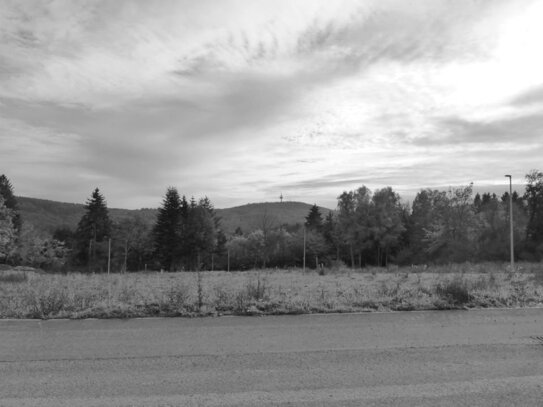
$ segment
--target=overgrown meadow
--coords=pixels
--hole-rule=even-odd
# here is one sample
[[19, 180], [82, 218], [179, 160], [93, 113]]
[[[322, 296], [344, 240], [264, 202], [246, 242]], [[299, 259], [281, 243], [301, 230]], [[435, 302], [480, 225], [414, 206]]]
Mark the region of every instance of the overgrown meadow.
[[522, 263], [512, 274], [504, 264], [465, 264], [434, 267], [372, 268], [355, 270], [340, 268], [303, 272], [299, 269], [232, 272], [129, 273], [125, 274], [48, 274], [21, 268], [0, 270], [0, 318], [108, 318], [243, 315], [289, 314], [343, 312], [452, 309], [495, 307], [543, 307], [543, 263]]

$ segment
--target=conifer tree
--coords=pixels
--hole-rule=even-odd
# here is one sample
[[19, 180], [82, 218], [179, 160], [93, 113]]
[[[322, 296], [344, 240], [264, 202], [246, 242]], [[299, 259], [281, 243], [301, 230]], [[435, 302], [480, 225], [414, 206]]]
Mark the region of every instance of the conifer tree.
[[166, 192], [162, 206], [158, 210], [157, 221], [154, 227], [153, 232], [155, 251], [162, 268], [173, 272], [179, 265], [183, 247], [182, 242], [183, 234], [184, 230], [183, 225], [183, 220], [187, 215], [187, 203], [184, 197], [182, 201], [176, 188], [169, 187]]
[[111, 221], [109, 217], [106, 201], [97, 187], [85, 204], [86, 211], [79, 222], [76, 231], [76, 237], [78, 248], [77, 258], [81, 264], [85, 264], [89, 267], [89, 271], [102, 271], [107, 259], [107, 254], [105, 246], [103, 243], [107, 241], [111, 234]]
[[317, 232], [321, 232], [323, 224], [323, 220], [318, 206], [315, 203], [310, 209], [309, 214], [304, 218], [306, 219], [305, 226], [310, 230]]

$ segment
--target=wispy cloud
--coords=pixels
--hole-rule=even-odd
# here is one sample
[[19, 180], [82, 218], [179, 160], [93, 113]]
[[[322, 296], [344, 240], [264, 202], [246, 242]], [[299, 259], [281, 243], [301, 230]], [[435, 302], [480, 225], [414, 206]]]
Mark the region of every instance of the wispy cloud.
[[538, 52], [543, 14], [542, 2], [526, 0], [472, 1], [379, 1], [222, 1], [53, 0], [45, 2], [5, 0], [0, 6], [0, 126], [2, 131], [0, 161], [20, 194], [81, 202], [95, 185], [101, 186], [112, 206], [157, 206], [167, 185], [178, 185], [184, 194], [209, 195], [219, 207], [277, 197], [281, 189], [302, 200], [324, 199], [331, 205], [341, 189], [364, 183], [375, 187], [391, 185], [401, 189], [492, 179], [500, 166], [520, 176], [539, 164], [542, 145], [538, 132], [543, 120], [538, 110], [543, 99], [543, 56]]

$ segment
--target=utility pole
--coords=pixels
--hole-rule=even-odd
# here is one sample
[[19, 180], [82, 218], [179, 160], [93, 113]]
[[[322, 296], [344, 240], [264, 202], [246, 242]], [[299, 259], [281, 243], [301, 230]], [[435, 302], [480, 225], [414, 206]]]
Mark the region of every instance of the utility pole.
[[513, 212], [512, 189], [512, 176], [510, 175], [506, 175], [504, 176], [509, 178], [509, 207], [510, 229], [510, 260], [511, 272], [515, 271], [514, 270], [514, 244], [513, 221]]
[[303, 271], [305, 274], [306, 262], [306, 228], [304, 224], [303, 231]]
[[107, 270], [108, 276], [110, 273], [111, 255], [111, 238], [109, 238], [108, 241], [108, 261]]

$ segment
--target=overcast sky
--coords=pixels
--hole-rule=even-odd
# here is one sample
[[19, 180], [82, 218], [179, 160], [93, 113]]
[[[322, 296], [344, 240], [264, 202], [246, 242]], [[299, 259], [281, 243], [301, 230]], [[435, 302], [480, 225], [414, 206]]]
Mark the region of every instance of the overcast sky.
[[158, 207], [168, 186], [176, 186], [185, 196], [208, 196], [217, 208], [253, 202], [276, 201], [282, 192], [286, 200], [299, 200], [334, 208], [338, 194], [364, 184], [373, 189], [390, 186], [403, 195], [424, 187], [474, 184], [506, 184], [506, 172], [519, 182], [531, 168], [543, 169], [543, 1], [517, 0], [334, 1], [326, 0], [153, 1], [91, 0], [40, 1], [0, 0], [0, 169], [13, 183], [17, 195], [83, 203], [98, 186], [111, 207]]

